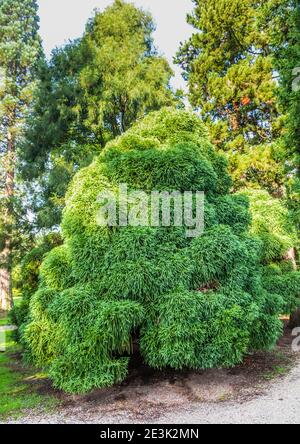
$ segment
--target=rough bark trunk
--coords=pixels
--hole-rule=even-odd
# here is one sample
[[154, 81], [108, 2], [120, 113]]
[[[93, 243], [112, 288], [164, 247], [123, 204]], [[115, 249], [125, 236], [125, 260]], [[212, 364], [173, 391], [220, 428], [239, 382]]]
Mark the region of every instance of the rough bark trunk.
[[10, 311], [13, 307], [12, 287], [11, 280], [11, 274], [9, 265], [10, 259], [10, 243], [8, 238], [5, 243], [6, 243], [4, 250], [2, 251], [1, 258], [3, 265], [0, 270], [0, 282], [1, 304], [1, 309], [4, 311]]
[[8, 130], [7, 137], [7, 158], [5, 162], [5, 195], [6, 207], [4, 210], [5, 240], [3, 249], [0, 254], [0, 287], [1, 309], [5, 311], [10, 311], [13, 307], [12, 285], [11, 272], [11, 236], [12, 212], [11, 207], [14, 194], [15, 161], [15, 141], [11, 130]]

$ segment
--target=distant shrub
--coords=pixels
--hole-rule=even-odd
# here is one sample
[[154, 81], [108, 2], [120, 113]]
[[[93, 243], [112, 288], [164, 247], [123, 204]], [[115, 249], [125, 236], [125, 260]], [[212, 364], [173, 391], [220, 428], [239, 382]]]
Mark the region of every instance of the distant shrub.
[[[59, 233], [53, 233], [44, 236], [37, 240], [36, 246], [25, 255], [20, 265], [20, 270], [16, 287], [21, 297], [22, 297], [21, 302], [18, 306], [15, 306], [10, 314], [10, 319], [13, 324], [21, 328], [22, 325], [27, 322], [29, 314], [29, 309], [30, 301], [33, 295], [38, 289], [40, 281], [40, 268], [46, 254], [50, 252], [54, 248], [62, 244], [62, 240]], [[17, 329], [15, 333], [17, 341], [20, 337], [18, 330]]]
[[297, 234], [288, 210], [280, 200], [272, 197], [265, 191], [261, 190], [250, 190], [245, 193], [250, 200], [250, 205], [252, 216], [252, 220], [251, 233], [260, 239], [262, 243], [262, 257], [263, 271], [262, 282], [263, 286], [268, 293], [278, 294], [282, 299], [282, 303], [281, 310], [282, 314], [292, 314], [300, 304], [300, 272], [294, 269], [292, 261], [285, 258], [287, 252], [297, 244]]

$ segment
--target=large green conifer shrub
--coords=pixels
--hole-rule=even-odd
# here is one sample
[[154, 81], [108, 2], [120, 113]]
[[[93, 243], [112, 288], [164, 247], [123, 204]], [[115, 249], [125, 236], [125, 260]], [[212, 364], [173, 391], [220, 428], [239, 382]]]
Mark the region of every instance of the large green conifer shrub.
[[[26, 356], [35, 363], [46, 368], [55, 386], [68, 392], [85, 392], [97, 387], [110, 386], [125, 379], [134, 341], [138, 338], [142, 357], [146, 363], [155, 368], [171, 367], [176, 369], [189, 368], [197, 369], [233, 366], [241, 361], [248, 350], [273, 347], [281, 332], [282, 326], [278, 316], [285, 302], [275, 289], [269, 292], [262, 286], [262, 241], [250, 235], [249, 228], [251, 222], [248, 198], [230, 194], [231, 181], [226, 169], [226, 160], [216, 152], [208, 140], [206, 129], [197, 116], [183, 111], [164, 109], [147, 117], [122, 136], [109, 144], [91, 166], [79, 171], [68, 191], [62, 226], [65, 242], [63, 247], [52, 250], [43, 264], [40, 288], [31, 301], [30, 321], [24, 330], [23, 339], [26, 345]], [[97, 224], [97, 215], [101, 204], [98, 199], [99, 193], [109, 190], [117, 195], [119, 183], [127, 183], [128, 189], [175, 191], [205, 191], [205, 231], [202, 237], [187, 238], [184, 227], [102, 227]]]

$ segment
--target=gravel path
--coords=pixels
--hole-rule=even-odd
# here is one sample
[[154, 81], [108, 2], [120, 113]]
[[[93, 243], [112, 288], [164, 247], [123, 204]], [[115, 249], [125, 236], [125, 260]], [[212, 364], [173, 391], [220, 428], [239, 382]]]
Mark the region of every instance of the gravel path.
[[31, 412], [16, 421], [12, 420], [8, 423], [50, 423], [54, 424], [79, 423], [111, 424], [118, 423], [154, 423], [161, 424], [165, 423], [184, 424], [262, 424], [300, 424], [300, 363], [286, 377], [270, 384], [265, 394], [249, 401], [243, 402], [193, 403], [188, 406], [177, 407], [165, 413], [163, 409], [158, 414], [153, 414], [145, 404], [138, 416], [120, 404], [118, 409], [110, 412], [104, 411], [95, 404], [88, 407], [79, 403], [75, 406], [62, 408], [58, 412], [50, 414]]
[[295, 424], [300, 424], [300, 363], [287, 377], [271, 386], [267, 394], [263, 396], [242, 404], [231, 403], [207, 404], [200, 404], [189, 411], [184, 411], [180, 413], [170, 414], [166, 415], [159, 423], [174, 423], [178, 422], [182, 424], [188, 423], [197, 424]]

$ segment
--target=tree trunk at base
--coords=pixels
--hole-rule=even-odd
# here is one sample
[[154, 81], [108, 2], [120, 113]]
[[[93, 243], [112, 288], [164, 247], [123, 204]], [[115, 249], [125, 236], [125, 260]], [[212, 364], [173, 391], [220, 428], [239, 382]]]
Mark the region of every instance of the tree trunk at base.
[[10, 262], [10, 243], [8, 239], [5, 244], [5, 247], [1, 254], [1, 263], [3, 264], [0, 270], [0, 286], [1, 306], [2, 311], [10, 311], [13, 307], [12, 285], [11, 282], [11, 273], [9, 264]]
[[297, 327], [300, 327], [300, 308], [299, 308], [291, 315], [289, 324], [289, 328], [293, 329]]

